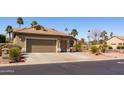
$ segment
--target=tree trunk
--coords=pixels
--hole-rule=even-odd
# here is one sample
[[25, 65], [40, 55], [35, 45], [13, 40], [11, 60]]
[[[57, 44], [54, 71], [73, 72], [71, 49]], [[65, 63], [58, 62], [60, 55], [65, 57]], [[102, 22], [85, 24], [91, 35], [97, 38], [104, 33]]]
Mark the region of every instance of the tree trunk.
[[9, 43], [11, 40], [11, 33], [9, 33]]
[[19, 28], [21, 28], [21, 24], [19, 24]]

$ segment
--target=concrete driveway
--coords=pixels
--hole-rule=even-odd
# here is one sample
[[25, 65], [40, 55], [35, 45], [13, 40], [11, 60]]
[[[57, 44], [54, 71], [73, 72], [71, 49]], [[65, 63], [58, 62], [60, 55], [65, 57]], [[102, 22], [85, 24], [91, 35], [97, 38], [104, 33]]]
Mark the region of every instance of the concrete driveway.
[[94, 60], [86, 56], [84, 56], [79, 53], [30, 53], [26, 55], [26, 63], [42, 64], [53, 63], [61, 63], [74, 62], [85, 61], [89, 61]]

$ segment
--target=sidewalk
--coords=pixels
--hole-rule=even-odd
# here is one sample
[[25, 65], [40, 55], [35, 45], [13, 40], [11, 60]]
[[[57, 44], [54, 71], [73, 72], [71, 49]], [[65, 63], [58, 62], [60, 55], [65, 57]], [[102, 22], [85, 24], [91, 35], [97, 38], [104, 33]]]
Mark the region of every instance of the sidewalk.
[[[84, 52], [75, 52], [73, 53], [64, 53], [66, 54], [62, 53], [58, 54], [57, 53], [53, 55], [54, 54], [42, 54], [44, 55], [40, 54], [31, 54], [27, 55], [26, 62], [18, 63], [2, 64], [0, 64], [0, 67], [5, 66], [14, 66], [29, 65], [43, 64], [47, 64], [62, 63], [69, 63], [84, 62], [102, 62], [106, 60], [106, 61], [111, 60], [115, 60], [124, 59], [124, 54], [116, 53], [104, 53], [101, 55], [95, 55], [90, 53]], [[0, 63], [1, 61], [1, 56], [0, 58]]]

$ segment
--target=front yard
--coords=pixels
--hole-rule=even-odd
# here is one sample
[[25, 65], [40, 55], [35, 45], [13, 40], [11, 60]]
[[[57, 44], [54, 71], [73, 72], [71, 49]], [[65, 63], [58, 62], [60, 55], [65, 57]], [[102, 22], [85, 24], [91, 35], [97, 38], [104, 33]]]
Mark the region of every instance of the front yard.
[[124, 53], [113, 52], [107, 53], [103, 53], [99, 55], [95, 55], [89, 52], [81, 52], [82, 57], [83, 56], [87, 56], [91, 58], [93, 58], [97, 60], [97, 59], [102, 60], [115, 59], [124, 59]]

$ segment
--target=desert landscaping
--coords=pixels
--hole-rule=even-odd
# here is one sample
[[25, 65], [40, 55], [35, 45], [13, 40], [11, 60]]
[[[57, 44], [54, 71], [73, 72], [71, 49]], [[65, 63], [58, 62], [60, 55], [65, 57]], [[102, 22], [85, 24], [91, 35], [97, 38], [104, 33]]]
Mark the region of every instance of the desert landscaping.
[[[33, 63], [41, 63], [45, 61], [48, 61], [45, 63], [60, 62], [71, 62], [76, 61], [74, 62], [83, 61], [81, 62], [86, 61], [105, 60], [124, 59], [124, 37], [122, 36], [115, 36], [112, 31], [109, 35], [106, 30], [92, 29], [87, 31], [88, 37], [87, 35], [87, 40], [84, 38], [77, 39], [76, 36], [80, 35], [77, 29], [71, 29], [71, 31], [70, 32], [68, 28], [65, 28], [65, 32], [62, 32], [52, 28], [52, 29], [45, 27], [41, 25], [36, 21], [32, 21], [30, 27], [25, 28], [21, 28], [21, 25], [25, 25], [22, 17], [18, 17], [17, 20], [17, 24], [19, 24], [19, 28], [15, 28], [10, 25], [7, 26], [5, 30], [7, 34], [7, 35], [0, 34], [0, 55], [1, 53], [0, 59], [0, 63], [2, 64], [25, 63], [27, 64], [32, 62]], [[35, 60], [36, 57], [39, 60]], [[49, 60], [46, 59], [48, 58]]]

